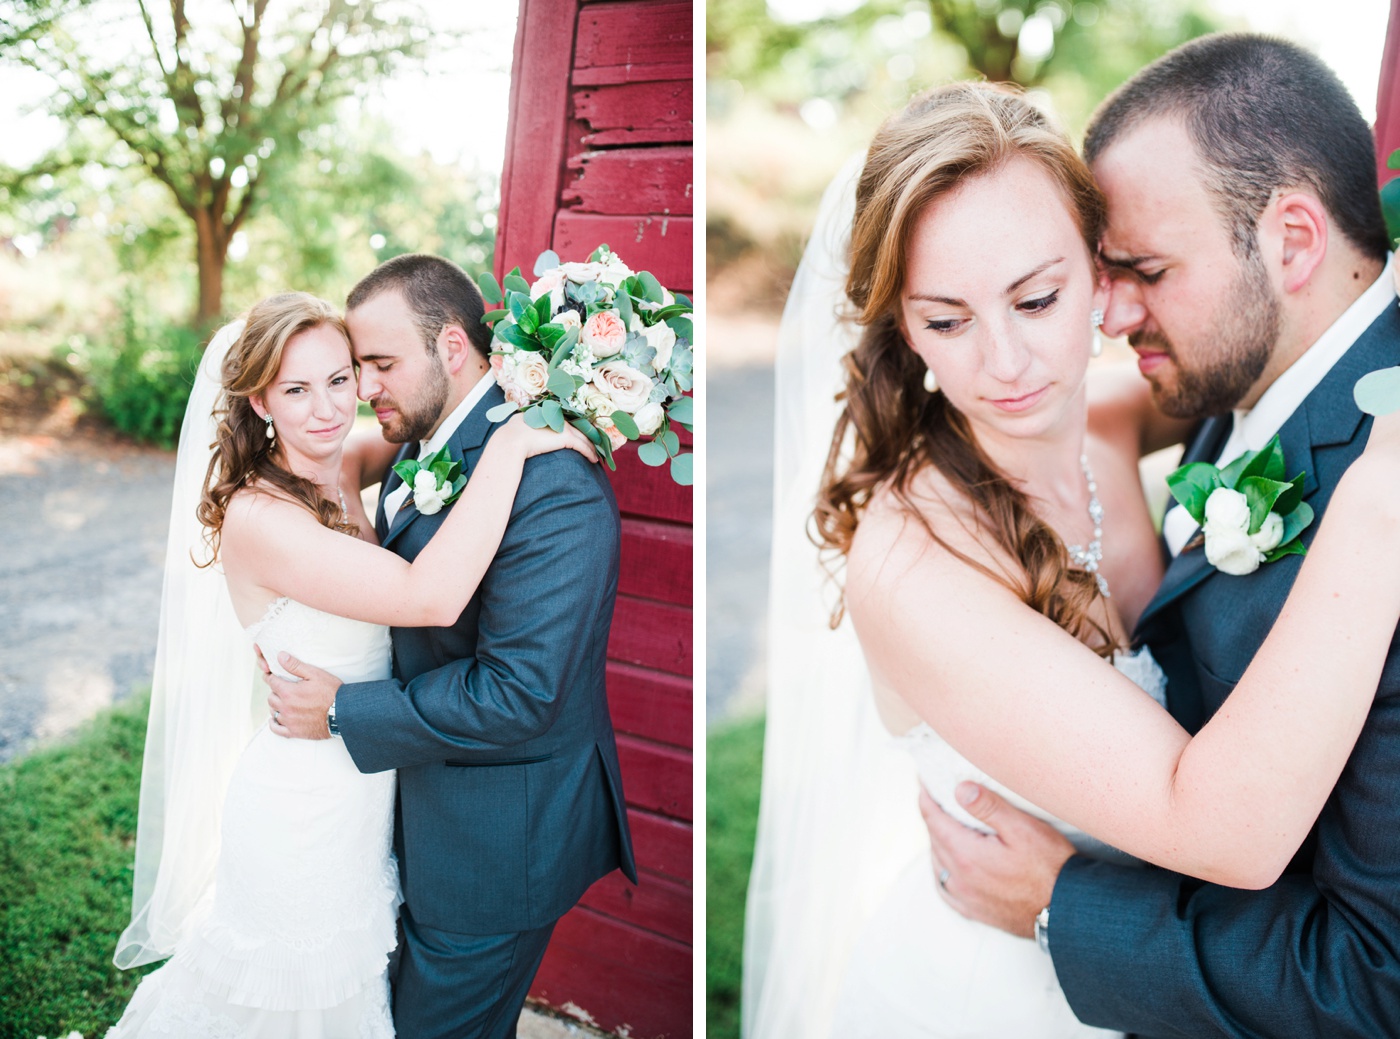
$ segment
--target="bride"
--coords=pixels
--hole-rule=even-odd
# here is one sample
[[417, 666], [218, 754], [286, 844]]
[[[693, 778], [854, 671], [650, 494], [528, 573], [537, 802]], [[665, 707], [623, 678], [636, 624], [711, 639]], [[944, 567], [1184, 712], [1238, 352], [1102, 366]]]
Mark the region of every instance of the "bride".
[[[1037, 945], [963, 919], [940, 897], [914, 798], [916, 777], [946, 809], [972, 825], [951, 796], [957, 782], [974, 778], [1057, 826], [1090, 855], [1128, 856], [1229, 886], [1267, 887], [1299, 847], [1339, 775], [1366, 716], [1400, 612], [1400, 505], [1392, 475], [1400, 458], [1400, 418], [1376, 420], [1367, 450], [1343, 478], [1273, 632], [1227, 703], [1193, 740], [1162, 707], [1165, 678], [1146, 650], [1127, 652], [1128, 635], [1161, 576], [1160, 558], [1136, 468], [1146, 422], [1162, 432], [1143, 383], [1118, 396], [1116, 409], [1090, 408], [1084, 378], [1108, 289], [1094, 267], [1104, 202], [1070, 145], [1020, 96], [992, 86], [960, 84], [924, 93], [878, 131], [857, 179], [848, 170], [829, 190], [784, 315], [777, 379], [779, 393], [769, 698], [761, 812], [746, 922], [744, 1029], [749, 1039], [1105, 1035], [1076, 1021]], [[845, 569], [834, 583], [805, 542], [815, 500], [815, 541]]]
[[464, 609], [500, 543], [526, 457], [568, 446], [594, 459], [591, 446], [571, 428], [562, 436], [510, 421], [491, 438], [457, 506], [413, 564], [377, 547], [359, 492], [380, 478], [397, 447], [375, 433], [348, 438], [356, 413], [356, 380], [345, 326], [331, 305], [301, 292], [267, 298], [215, 337], [201, 363], [181, 432], [139, 818], [132, 922], [120, 938], [114, 962], [124, 968], [171, 958], [143, 980], [110, 1036], [296, 1037], [392, 1037], [387, 963], [396, 942], [397, 876], [391, 853], [395, 773], [360, 774], [339, 740], [293, 741], [272, 733], [254, 670], [254, 645], [270, 663], [285, 650], [352, 683], [390, 675], [390, 626], [448, 623]]

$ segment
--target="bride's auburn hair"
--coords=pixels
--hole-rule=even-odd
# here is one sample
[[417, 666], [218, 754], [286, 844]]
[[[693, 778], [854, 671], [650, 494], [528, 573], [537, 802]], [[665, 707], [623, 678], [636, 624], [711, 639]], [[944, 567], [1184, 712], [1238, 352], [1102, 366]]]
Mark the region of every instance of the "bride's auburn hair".
[[[1058, 186], [1092, 256], [1105, 219], [1105, 203], [1084, 162], [1044, 115], [1012, 89], [981, 83], [962, 83], [936, 88], [919, 95], [882, 125], [872, 141], [857, 187], [846, 290], [862, 332], [858, 345], [845, 356], [844, 408], [836, 424], [814, 514], [817, 544], [844, 556], [850, 550], [862, 512], [877, 489], [885, 487], [938, 545], [1015, 592], [1024, 602], [1102, 654], [1110, 655], [1115, 641], [1090, 612], [1099, 592], [1094, 576], [1072, 566], [1062, 539], [1033, 511], [1029, 499], [981, 450], [966, 419], [942, 394], [924, 390], [925, 363], [907, 343], [898, 323], [910, 241], [918, 220], [930, 204], [972, 178], [992, 174], [1017, 156], [1035, 162]], [[927, 466], [935, 467], [970, 504], [990, 542], [1020, 565], [1020, 574], [1007, 574], [976, 561], [943, 540], [910, 498], [910, 483]], [[844, 613], [844, 597], [832, 617], [833, 628]]]
[[241, 489], [255, 485], [307, 508], [323, 526], [347, 533], [358, 534], [358, 525], [346, 522], [339, 502], [329, 502], [312, 481], [287, 470], [280, 440], [268, 439], [266, 421], [255, 413], [250, 398], [263, 394], [276, 380], [288, 342], [298, 334], [325, 325], [335, 328], [349, 346], [348, 332], [341, 316], [331, 304], [304, 292], [286, 292], [260, 301], [247, 313], [243, 331], [229, 349], [222, 364], [221, 381], [223, 392], [216, 414], [219, 420], [197, 515], [206, 530], [211, 555], [204, 567], [217, 560], [222, 526], [230, 500]]

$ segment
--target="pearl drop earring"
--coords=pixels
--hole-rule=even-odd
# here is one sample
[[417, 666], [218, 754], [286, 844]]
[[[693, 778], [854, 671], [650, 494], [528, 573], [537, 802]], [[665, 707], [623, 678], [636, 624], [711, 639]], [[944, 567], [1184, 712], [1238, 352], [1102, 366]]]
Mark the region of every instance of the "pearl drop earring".
[[275, 440], [276, 434], [273, 423], [272, 416], [269, 414], [265, 416], [266, 425], [265, 429], [267, 440]]
[[930, 368], [925, 371], [923, 378], [923, 387], [927, 393], [932, 394], [938, 391], [939, 386], [935, 375]]
[[1104, 321], [1104, 312], [1096, 307], [1091, 313], [1091, 323], [1093, 330], [1093, 337], [1091, 343], [1091, 356], [1097, 358], [1102, 354], [1103, 346], [1102, 339], [1099, 330]]

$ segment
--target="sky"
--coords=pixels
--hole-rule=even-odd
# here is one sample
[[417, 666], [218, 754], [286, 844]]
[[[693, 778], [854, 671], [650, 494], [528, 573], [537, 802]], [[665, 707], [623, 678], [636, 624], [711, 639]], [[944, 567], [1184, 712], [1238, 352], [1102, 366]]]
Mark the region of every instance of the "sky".
[[[434, 28], [469, 28], [473, 33], [460, 49], [435, 52], [424, 70], [400, 74], [371, 103], [373, 110], [388, 116], [400, 147], [408, 153], [426, 151], [439, 161], [501, 169], [508, 113], [509, 82], [517, 4], [508, 0], [465, 3], [460, 0], [420, 0]], [[1385, 0], [1221, 0], [1214, 0], [1215, 8], [1225, 14], [1241, 14], [1254, 30], [1280, 34], [1313, 48], [1346, 82], [1368, 122], [1374, 120], [1376, 91], [1389, 7]], [[59, 128], [46, 115], [23, 113], [42, 98], [46, 84], [32, 76], [0, 65], [0, 163], [27, 165], [58, 139]], [[849, 9], [857, 0], [769, 0], [771, 11], [792, 21]]]
[[[463, 46], [450, 50], [436, 47], [423, 68], [395, 76], [368, 103], [373, 112], [386, 116], [400, 148], [410, 154], [426, 151], [442, 164], [460, 163], [499, 171], [503, 163], [508, 113], [509, 87], [517, 8], [511, 0], [465, 3], [461, 0], [418, 0], [434, 30], [469, 29], [470, 35]], [[0, 64], [0, 163], [16, 166], [29, 165], [61, 138], [61, 127], [53, 118], [31, 110], [43, 99], [48, 85], [39, 75]]]

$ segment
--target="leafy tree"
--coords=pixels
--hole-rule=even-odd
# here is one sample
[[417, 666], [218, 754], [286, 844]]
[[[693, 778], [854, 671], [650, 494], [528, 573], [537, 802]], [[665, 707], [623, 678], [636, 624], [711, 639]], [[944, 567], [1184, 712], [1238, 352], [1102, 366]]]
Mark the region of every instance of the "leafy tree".
[[0, 57], [42, 72], [54, 86], [48, 108], [73, 128], [73, 137], [37, 168], [93, 163], [138, 171], [164, 185], [193, 230], [199, 291], [192, 323], [203, 328], [222, 315], [225, 265], [233, 238], [267, 196], [281, 174], [320, 139], [335, 119], [337, 104], [424, 52], [427, 36], [420, 9], [405, 0], [232, 0], [227, 4], [190, 4], [174, 0], [158, 11], [152, 0], [0, 0]]

